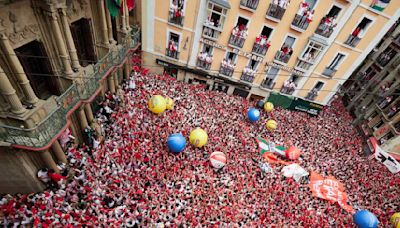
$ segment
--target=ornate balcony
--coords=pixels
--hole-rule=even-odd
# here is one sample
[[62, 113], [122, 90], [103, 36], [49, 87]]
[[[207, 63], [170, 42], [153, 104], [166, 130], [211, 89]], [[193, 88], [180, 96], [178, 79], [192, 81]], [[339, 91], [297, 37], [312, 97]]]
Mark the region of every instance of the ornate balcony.
[[350, 35], [349, 35], [348, 39], [345, 42], [345, 44], [350, 46], [352, 47], [356, 47], [360, 41], [362, 39], [356, 36]]
[[274, 21], [280, 21], [282, 18], [286, 10], [278, 5], [271, 3], [268, 8], [266, 15], [267, 18]]
[[224, 66], [221, 66], [220, 69], [219, 73], [226, 76], [231, 77], [232, 77], [234, 70], [235, 69]]
[[268, 51], [269, 46], [266, 44], [262, 45], [258, 43], [255, 42], [253, 46], [252, 52], [259, 55], [264, 56], [265, 56], [267, 51]]
[[198, 59], [197, 62], [196, 66], [200, 68], [202, 68], [206, 70], [210, 70], [211, 64], [212, 63], [208, 63], [206, 60], [202, 60]]
[[0, 125], [0, 141], [20, 146], [36, 148], [41, 148], [47, 146], [56, 135], [62, 131], [67, 126], [69, 115], [80, 105], [80, 101], [87, 100], [95, 94], [101, 86], [99, 82], [105, 78], [107, 73], [117, 66], [121, 65], [125, 60], [130, 51], [138, 46], [140, 39], [140, 32], [139, 28], [134, 28], [129, 36], [134, 39], [127, 39], [124, 44], [118, 46], [118, 51], [111, 51], [93, 66], [94, 72], [86, 73], [80, 84], [73, 83], [63, 94], [56, 98], [57, 106], [46, 117], [33, 128], [27, 129], [5, 125]]
[[172, 12], [169, 13], [168, 22], [182, 27], [183, 27], [183, 24], [184, 16], [176, 16], [176, 14]]
[[235, 35], [231, 34], [229, 41], [229, 44], [239, 48], [242, 48], [244, 44], [245, 40], [245, 38], [243, 38], [243, 37], [239, 35]]
[[282, 63], [287, 63], [289, 60], [291, 56], [291, 54], [285, 54], [281, 51], [277, 51], [276, 55], [275, 56], [275, 60], [276, 60]]
[[254, 9], [255, 11], [259, 3], [259, 0], [241, 0], [240, 5], [242, 7], [248, 8], [254, 11]]
[[314, 63], [315, 62], [308, 61], [304, 59], [300, 58], [299, 58], [295, 67], [296, 69], [301, 71], [305, 71], [309, 70]]
[[321, 73], [324, 75], [328, 77], [333, 77], [333, 76], [337, 71], [338, 70], [328, 68], [324, 68], [326, 69]]
[[203, 25], [203, 34], [202, 32], [203, 37], [210, 39], [215, 41], [218, 40], [220, 33], [221, 35], [222, 30], [222, 26], [218, 27], [216, 27], [209, 22], [210, 21], [205, 21]]
[[310, 91], [305, 98], [308, 100], [314, 101], [318, 95], [318, 92], [312, 91]]
[[329, 38], [333, 32], [334, 28], [336, 25], [335, 26], [327, 25], [322, 19], [321, 21], [315, 32], [317, 34], [324, 37]]
[[280, 91], [280, 92], [288, 95], [292, 95], [296, 89], [297, 88], [293, 88], [286, 86], [287, 87], [283, 86]]
[[179, 59], [179, 52], [177, 51], [173, 51], [167, 48], [166, 49], [166, 53], [165, 55], [171, 58], [178, 59]]
[[296, 30], [301, 32], [305, 31], [308, 27], [309, 26], [309, 22], [307, 21], [307, 17], [296, 14], [295, 17], [292, 22], [292, 28]]
[[276, 83], [273, 78], [267, 78], [261, 83], [261, 87], [264, 88], [272, 90], [274, 87]]
[[255, 76], [252, 74], [247, 73], [243, 72], [241, 77], [240, 80], [251, 83], [253, 83]]

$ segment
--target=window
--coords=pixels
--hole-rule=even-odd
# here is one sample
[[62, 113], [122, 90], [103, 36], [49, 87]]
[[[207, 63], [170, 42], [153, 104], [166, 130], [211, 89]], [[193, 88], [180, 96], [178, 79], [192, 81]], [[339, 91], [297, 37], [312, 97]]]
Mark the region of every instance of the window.
[[248, 67], [254, 70], [256, 70], [258, 66], [259, 62], [255, 60], [251, 59], [248, 65]]
[[306, 4], [307, 3], [310, 10], [313, 9], [314, 9], [314, 8], [316, 4], [317, 0], [305, 0]]
[[269, 39], [273, 30], [273, 29], [266, 26], [264, 26], [261, 33], [261, 36], [265, 36], [268, 40]]
[[324, 46], [313, 41], [310, 41], [308, 45], [308, 46], [304, 52], [302, 56], [302, 60], [303, 59], [309, 62], [314, 62], [315, 60], [320, 54], [323, 51], [324, 47]]
[[237, 54], [233, 52], [228, 52], [226, 56], [226, 59], [229, 60], [234, 63], [235, 61], [236, 63]]
[[332, 70], [336, 70], [339, 65], [342, 61], [344, 59], [345, 55], [338, 53], [334, 59], [331, 63], [327, 68]]
[[390, 2], [390, 0], [374, 0], [372, 4], [371, 3], [371, 8], [372, 8], [379, 11], [383, 11], [387, 6]]
[[329, 18], [329, 17], [333, 17], [337, 18], [337, 17], [339, 14], [341, 10], [341, 8], [338, 8], [340, 7], [334, 5], [334, 7], [333, 5], [329, 12], [326, 16]]
[[76, 47], [80, 65], [84, 67], [88, 65], [89, 64], [94, 63], [96, 59], [95, 51], [94, 50], [93, 39], [90, 30], [91, 32], [91, 21], [87, 19], [83, 18], [79, 20], [72, 23], [70, 27], [75, 46]]
[[223, 27], [226, 17], [227, 11], [228, 10], [212, 3], [210, 3], [208, 4], [207, 15], [208, 21], [212, 21], [214, 25], [214, 27], [216, 27], [220, 29], [223, 29]]
[[315, 90], [320, 91], [324, 85], [324, 83], [319, 81], [318, 83], [317, 81], [317, 83], [314, 87]]
[[169, 33], [168, 45], [166, 49], [166, 54], [167, 56], [172, 58], [179, 59], [179, 35], [172, 32]]
[[244, 18], [239, 16], [236, 26], [239, 26], [239, 28], [242, 27], [242, 28], [246, 28], [248, 24], [249, 21], [248, 20]]
[[203, 44], [202, 52], [204, 53], [204, 52], [210, 55], [212, 55], [213, 49], [213, 47], [207, 44]]
[[289, 80], [290, 81], [294, 82], [297, 86], [298, 82], [298, 81], [300, 77], [298, 75], [292, 74]]
[[372, 20], [371, 20], [367, 18], [363, 18], [362, 20], [355, 29], [352, 34], [352, 36], [358, 37], [361, 38], [364, 36], [365, 32], [370, 24], [371, 24]]
[[390, 46], [388, 46], [379, 56], [377, 59], [377, 63], [381, 66], [383, 67], [387, 65], [390, 61], [391, 60], [396, 56], [398, 52], [397, 49]]
[[270, 67], [267, 72], [266, 77], [263, 83], [262, 82], [262, 87], [264, 87], [272, 89], [274, 87], [274, 83], [275, 79], [276, 78], [278, 74], [280, 69], [275, 67]]
[[289, 36], [287, 36], [283, 45], [284, 46], [291, 48], [292, 48], [293, 45], [296, 39], [296, 38]]
[[183, 26], [184, 9], [184, 5], [185, 1], [183, 0], [170, 0], [169, 18], [169, 22], [172, 23], [182, 26]]

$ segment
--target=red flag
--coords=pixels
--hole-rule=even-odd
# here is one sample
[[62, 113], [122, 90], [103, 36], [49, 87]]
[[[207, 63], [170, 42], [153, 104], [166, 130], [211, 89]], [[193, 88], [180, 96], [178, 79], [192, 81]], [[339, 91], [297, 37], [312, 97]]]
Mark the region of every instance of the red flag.
[[135, 5], [135, 0], [126, 0], [127, 8], [128, 6], [128, 11], [132, 11], [134, 9]]

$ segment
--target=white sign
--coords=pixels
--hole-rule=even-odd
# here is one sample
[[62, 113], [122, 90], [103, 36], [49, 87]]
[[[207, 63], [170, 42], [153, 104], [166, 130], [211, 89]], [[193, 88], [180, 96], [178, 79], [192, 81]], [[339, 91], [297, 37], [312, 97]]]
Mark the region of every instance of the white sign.
[[380, 147], [377, 145], [375, 145], [375, 157], [378, 161], [382, 163], [388, 168], [390, 172], [395, 173], [396, 173], [400, 172], [400, 163], [386, 152]]

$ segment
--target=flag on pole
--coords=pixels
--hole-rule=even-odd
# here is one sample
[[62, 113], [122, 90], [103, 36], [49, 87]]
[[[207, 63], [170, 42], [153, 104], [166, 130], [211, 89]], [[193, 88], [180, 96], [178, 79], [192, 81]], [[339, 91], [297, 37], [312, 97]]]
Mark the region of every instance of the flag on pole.
[[126, 4], [127, 4], [128, 11], [132, 11], [134, 9], [135, 5], [135, 0], [126, 0]]
[[111, 16], [114, 18], [118, 15], [121, 9], [121, 6], [122, 0], [107, 0], [106, 3], [108, 10]]
[[372, 4], [372, 8], [379, 11], [383, 11], [387, 6], [390, 2], [390, 0], [375, 0]]

